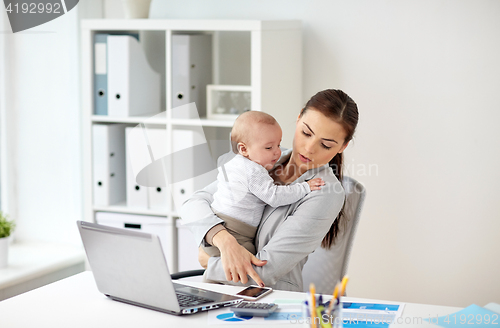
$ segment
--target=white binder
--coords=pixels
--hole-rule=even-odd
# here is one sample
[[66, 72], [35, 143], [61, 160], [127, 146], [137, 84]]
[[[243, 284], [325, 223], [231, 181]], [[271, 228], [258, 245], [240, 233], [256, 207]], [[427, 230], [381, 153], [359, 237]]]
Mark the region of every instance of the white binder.
[[[156, 181], [159, 177], [150, 176], [149, 181], [152, 187], [148, 187], [148, 192], [149, 208], [156, 210], [167, 210], [167, 188], [161, 186], [165, 184], [165, 181]], [[158, 160], [165, 157], [167, 154], [167, 142], [168, 142], [166, 129], [156, 128], [147, 128], [146, 131], [151, 149], [152, 154], [155, 160]]]
[[143, 49], [136, 38], [126, 35], [110, 35], [107, 37], [108, 51], [108, 116], [119, 117], [150, 115], [160, 112], [160, 74], [154, 71], [150, 66], [148, 62]]
[[125, 201], [126, 196], [125, 187], [126, 182], [125, 155], [125, 126], [120, 124], [111, 124], [109, 125], [97, 124], [92, 125], [92, 148], [93, 180], [93, 191], [94, 205], [101, 206], [107, 206], [119, 203]]
[[153, 162], [161, 159], [167, 155], [167, 136], [166, 129], [158, 128], [148, 128], [140, 125], [136, 127], [126, 129], [127, 139], [127, 207], [147, 208], [157, 210], [168, 210], [167, 203], [167, 198], [165, 185], [165, 181], [157, 181], [158, 177], [151, 173], [148, 177], [147, 186], [141, 185], [136, 180], [137, 174]]
[[146, 209], [148, 208], [148, 192], [147, 187], [141, 186], [136, 182], [136, 175], [134, 172], [132, 165], [132, 158], [149, 158], [147, 143], [143, 135], [131, 133], [135, 129], [131, 127], [126, 127], [126, 148], [127, 160], [126, 164], [127, 180], [126, 186], [127, 206], [130, 207]]
[[189, 176], [193, 178], [171, 183], [172, 187], [172, 193], [175, 209], [178, 210], [187, 199], [196, 191], [203, 188], [207, 185], [216, 180], [217, 174], [217, 170], [215, 169], [202, 175], [196, 176], [194, 166], [197, 162], [211, 160], [206, 158], [199, 158], [195, 151], [194, 146], [199, 145], [203, 145], [209, 148], [204, 135], [198, 131], [185, 129], [186, 130], [173, 129], [173, 152], [176, 153], [183, 150], [182, 154], [182, 158], [173, 160], [173, 177], [184, 176]]
[[201, 117], [206, 117], [206, 86], [212, 83], [212, 50], [211, 35], [198, 35], [172, 35], [172, 108], [190, 103], [195, 102], [200, 115], [188, 112], [173, 112], [173, 118], [191, 119]]

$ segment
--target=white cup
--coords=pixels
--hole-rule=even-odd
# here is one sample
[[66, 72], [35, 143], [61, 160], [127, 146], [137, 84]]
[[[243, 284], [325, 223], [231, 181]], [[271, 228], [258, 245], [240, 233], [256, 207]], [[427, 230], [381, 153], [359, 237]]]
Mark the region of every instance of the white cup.
[[151, 0], [122, 0], [123, 7], [125, 16], [125, 18], [129, 19], [134, 18], [148, 18], [149, 14], [149, 11]]

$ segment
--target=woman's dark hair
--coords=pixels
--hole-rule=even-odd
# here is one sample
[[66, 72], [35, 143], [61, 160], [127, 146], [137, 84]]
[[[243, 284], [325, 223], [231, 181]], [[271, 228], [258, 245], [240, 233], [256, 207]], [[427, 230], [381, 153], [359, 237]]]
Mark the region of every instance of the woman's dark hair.
[[[346, 135], [344, 144], [350, 141], [354, 134], [358, 121], [358, 111], [356, 103], [345, 93], [340, 90], [328, 89], [317, 93], [308, 101], [302, 110], [299, 117], [301, 117], [307, 110], [311, 109], [316, 110], [338, 123], [344, 128]], [[344, 214], [344, 207], [343, 207], [322, 241], [321, 247], [328, 249], [334, 244], [339, 231], [339, 228], [345, 219]], [[329, 163], [329, 164], [338, 180], [342, 183], [342, 179], [343, 153], [337, 153]]]

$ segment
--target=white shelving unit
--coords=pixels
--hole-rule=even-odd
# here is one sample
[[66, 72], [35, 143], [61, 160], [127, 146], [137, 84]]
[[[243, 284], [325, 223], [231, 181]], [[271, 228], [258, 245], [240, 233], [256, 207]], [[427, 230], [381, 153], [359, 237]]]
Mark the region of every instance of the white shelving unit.
[[[84, 171], [84, 201], [85, 221], [94, 222], [96, 212], [107, 212], [146, 215], [161, 217], [165, 219], [170, 230], [171, 240], [167, 246], [170, 251], [166, 255], [171, 271], [177, 272], [177, 230], [176, 225], [177, 215], [173, 206], [171, 192], [167, 190], [167, 211], [128, 208], [125, 203], [109, 206], [93, 206], [92, 165], [92, 125], [97, 123], [102, 124], [120, 123], [132, 126], [142, 123], [147, 118], [147, 123], [165, 128], [167, 133], [167, 150], [170, 154], [176, 141], [173, 137], [173, 130], [189, 128], [191, 126], [202, 126], [207, 139], [223, 139], [228, 137], [233, 121], [201, 119], [201, 123], [197, 120], [171, 118], [172, 90], [172, 34], [208, 34], [212, 36], [212, 84], [251, 85], [251, 97], [252, 109], [268, 112], [276, 118], [283, 128], [283, 146], [291, 146], [296, 116], [303, 105], [301, 97], [302, 91], [302, 34], [300, 21], [217, 20], [159, 20], [155, 19], [111, 20], [104, 20], [83, 20], [81, 24], [82, 60], [82, 88]], [[93, 85], [93, 47], [94, 33], [129, 32], [139, 33], [140, 41], [152, 68], [161, 74], [162, 80], [161, 105], [167, 114], [160, 118], [136, 117], [119, 118], [94, 114]], [[229, 149], [229, 141], [226, 149], [212, 149], [215, 157]]]

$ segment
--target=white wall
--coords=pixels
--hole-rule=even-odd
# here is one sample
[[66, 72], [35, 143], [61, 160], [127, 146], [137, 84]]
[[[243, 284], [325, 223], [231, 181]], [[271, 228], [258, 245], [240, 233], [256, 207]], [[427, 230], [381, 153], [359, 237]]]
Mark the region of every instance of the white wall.
[[[8, 163], [7, 159], [8, 155], [7, 146], [7, 114], [5, 109], [7, 104], [5, 95], [7, 94], [6, 81], [6, 65], [5, 60], [7, 52], [5, 45], [5, 38], [0, 35], [0, 210], [8, 212], [9, 208], [9, 198], [7, 197], [9, 193], [7, 190], [8, 186], [7, 180], [9, 179], [8, 168]], [[7, 14], [2, 12], [0, 15], [0, 27], [1, 31], [5, 31], [8, 29]]]
[[8, 182], [10, 211], [10, 215], [17, 220], [16, 241], [50, 241], [70, 243], [79, 243], [75, 220], [82, 218], [81, 171], [81, 145], [79, 91], [79, 58], [78, 45], [79, 39], [77, 10], [73, 10], [59, 18], [38, 27], [19, 33], [3, 33], [6, 50], [6, 101], [7, 133], [10, 155], [7, 166], [16, 173], [16, 177]]
[[[351, 278], [348, 294], [355, 296], [458, 306], [466, 306], [472, 303], [483, 305], [491, 301], [500, 302], [500, 204], [496, 185], [500, 180], [499, 166], [500, 116], [500, 2], [483, 0], [364, 1], [232, 0], [205, 1], [153, 0], [150, 18], [297, 19], [303, 20], [304, 40], [304, 103], [313, 93], [326, 88], [342, 88], [357, 102], [360, 110], [360, 121], [356, 138], [347, 152], [346, 161], [354, 176], [367, 185], [368, 195], [349, 270]], [[374, 165], [369, 175], [368, 165]]]

